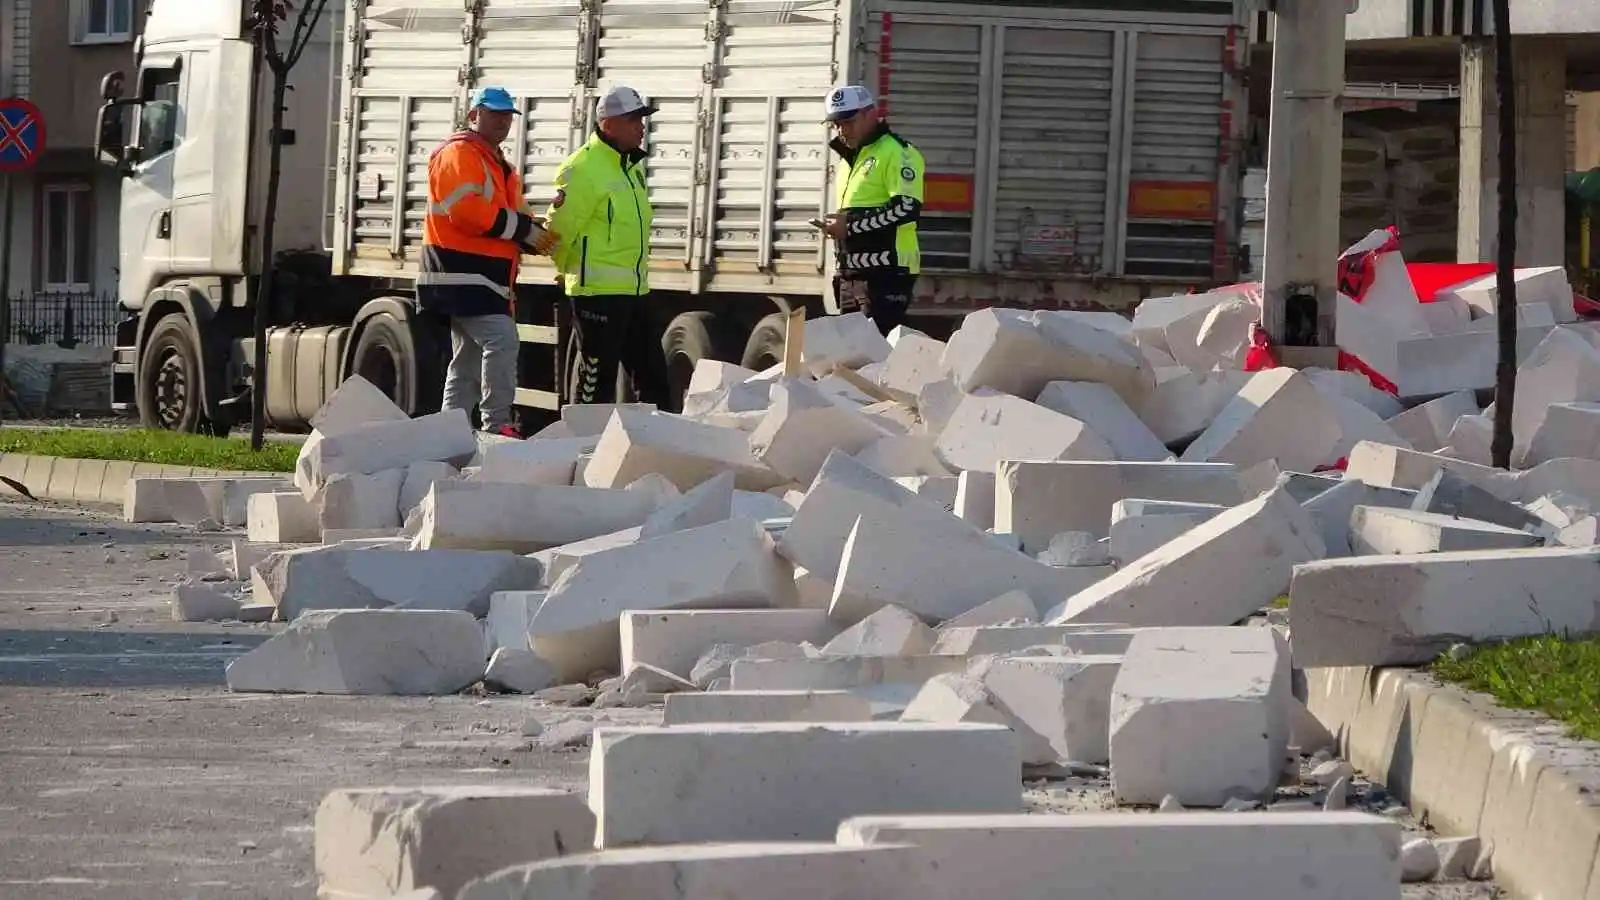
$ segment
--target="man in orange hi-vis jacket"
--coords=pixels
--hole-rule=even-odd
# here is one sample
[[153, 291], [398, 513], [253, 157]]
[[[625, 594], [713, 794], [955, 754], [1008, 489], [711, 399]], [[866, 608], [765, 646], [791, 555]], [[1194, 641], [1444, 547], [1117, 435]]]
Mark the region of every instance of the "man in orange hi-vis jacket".
[[467, 129], [452, 135], [429, 157], [429, 205], [424, 223], [423, 261], [416, 285], [420, 308], [449, 319], [452, 338], [452, 354], [445, 379], [443, 407], [468, 410], [478, 403], [484, 431], [520, 438], [511, 416], [516, 384], [519, 341], [513, 315], [515, 284], [522, 253], [549, 253], [558, 241], [530, 212], [523, 195], [521, 170], [507, 161], [499, 147], [509, 135], [518, 107], [504, 88], [483, 87], [474, 94]]

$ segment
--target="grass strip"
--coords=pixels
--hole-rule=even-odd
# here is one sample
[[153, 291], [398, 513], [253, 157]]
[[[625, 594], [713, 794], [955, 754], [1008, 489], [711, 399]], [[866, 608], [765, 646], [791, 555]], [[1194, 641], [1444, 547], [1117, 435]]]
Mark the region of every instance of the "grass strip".
[[1506, 707], [1539, 711], [1569, 726], [1577, 737], [1600, 741], [1600, 638], [1571, 639], [1556, 635], [1543, 635], [1473, 649], [1457, 660], [1445, 655], [1431, 667], [1437, 677], [1492, 696]]
[[168, 431], [137, 429], [0, 429], [0, 452], [99, 460], [128, 461], [221, 470], [291, 472], [300, 448], [295, 443], [268, 442], [260, 452], [253, 452], [247, 439], [212, 437]]

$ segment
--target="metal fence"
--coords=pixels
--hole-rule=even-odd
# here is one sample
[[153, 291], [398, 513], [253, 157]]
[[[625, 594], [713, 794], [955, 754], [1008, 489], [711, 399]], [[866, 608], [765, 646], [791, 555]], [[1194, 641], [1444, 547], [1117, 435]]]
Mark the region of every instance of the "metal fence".
[[122, 315], [115, 292], [31, 292], [11, 296], [8, 321], [0, 322], [0, 335], [7, 343], [36, 344], [53, 344], [68, 348], [82, 345], [99, 346], [114, 346], [116, 326]]

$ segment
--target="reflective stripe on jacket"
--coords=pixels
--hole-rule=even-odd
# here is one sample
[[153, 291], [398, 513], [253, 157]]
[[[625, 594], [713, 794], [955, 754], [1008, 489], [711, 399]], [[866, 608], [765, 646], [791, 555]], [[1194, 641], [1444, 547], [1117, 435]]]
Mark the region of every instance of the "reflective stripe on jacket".
[[924, 196], [924, 159], [917, 148], [882, 124], [856, 150], [836, 140], [830, 145], [841, 157], [836, 175], [838, 183], [838, 208], [847, 218], [846, 234], [838, 243], [839, 268], [842, 275], [882, 273], [899, 270], [916, 276], [920, 271], [920, 251], [917, 228]]
[[569, 296], [621, 295], [641, 296], [649, 292], [649, 236], [654, 214], [649, 200], [643, 150], [623, 154], [597, 133], [562, 164], [555, 178], [556, 194], [549, 211], [547, 226], [561, 238], [554, 259]]
[[512, 311], [516, 275], [524, 241], [532, 233], [536, 224], [523, 197], [520, 174], [506, 162], [499, 150], [472, 131], [455, 133], [435, 150], [429, 161], [429, 204], [424, 220], [424, 244], [421, 271], [417, 280], [418, 303], [425, 309], [452, 316], [508, 314]]

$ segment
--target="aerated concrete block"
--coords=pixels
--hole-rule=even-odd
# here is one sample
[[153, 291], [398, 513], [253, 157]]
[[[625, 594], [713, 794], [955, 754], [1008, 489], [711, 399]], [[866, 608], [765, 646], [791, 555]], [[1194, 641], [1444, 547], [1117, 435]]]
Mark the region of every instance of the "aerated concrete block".
[[1121, 655], [1138, 630], [1110, 625], [1070, 625], [1001, 625], [946, 628], [939, 631], [932, 653], [938, 655], [952, 655], [970, 658], [986, 655], [1017, 654], [1036, 647], [1058, 648], [1066, 654]]
[[607, 426], [615, 411], [622, 409], [635, 414], [646, 415], [656, 412], [656, 406], [651, 403], [627, 403], [623, 404], [564, 404], [561, 409], [561, 421], [566, 427], [569, 437], [598, 438]]
[[311, 416], [309, 423], [315, 430], [326, 436], [349, 431], [359, 427], [386, 422], [402, 422], [411, 418], [375, 385], [359, 375], [352, 374], [337, 387], [320, 409]]
[[248, 501], [247, 534], [250, 542], [281, 543], [313, 543], [320, 540], [320, 529], [316, 509], [298, 491], [254, 494]]
[[792, 585], [788, 572], [780, 565], [771, 541], [758, 524], [740, 518], [721, 522], [585, 556], [553, 584], [530, 626], [531, 648], [554, 665], [562, 679], [580, 679], [597, 669], [616, 669], [621, 661], [619, 623], [624, 612], [670, 609], [763, 608], [786, 604]]
[[1531, 441], [1543, 422], [1551, 405], [1559, 403], [1600, 401], [1600, 349], [1572, 328], [1556, 328], [1551, 331], [1528, 358], [1518, 365], [1516, 385], [1518, 401], [1513, 410], [1513, 427], [1517, 446], [1512, 460], [1522, 465]]
[[620, 618], [621, 670], [624, 674], [639, 664], [648, 664], [683, 677], [689, 677], [695, 664], [713, 645], [723, 643], [748, 646], [768, 641], [806, 642], [821, 645], [837, 632], [822, 609], [704, 609], [690, 610], [625, 611]]
[[226, 678], [230, 691], [370, 695], [440, 695], [456, 693], [482, 677], [488, 655], [482, 628], [471, 613], [445, 610], [337, 609], [312, 611], [291, 621], [287, 628], [227, 665]]
[[411, 464], [406, 469], [398, 500], [398, 509], [402, 523], [408, 513], [416, 508], [431, 490], [434, 483], [441, 481], [451, 481], [461, 476], [460, 472], [451, 464], [438, 461], [420, 461]]
[[1337, 483], [1330, 489], [1301, 503], [1322, 537], [1326, 557], [1333, 558], [1348, 556], [1355, 553], [1351, 529], [1351, 517], [1355, 507], [1362, 506], [1404, 509], [1410, 507], [1417, 496], [1416, 492], [1384, 487], [1375, 487], [1362, 481], [1346, 479]]
[[512, 646], [502, 646], [495, 649], [491, 656], [483, 679], [486, 685], [493, 689], [511, 693], [532, 694], [550, 687], [554, 682], [554, 671], [550, 665], [530, 650]]
[[864, 722], [872, 720], [872, 706], [867, 699], [845, 690], [801, 691], [729, 691], [704, 693], [679, 693], [666, 696], [663, 724], [667, 726], [720, 723], [801, 722]]
[[914, 332], [904, 335], [894, 342], [875, 379], [876, 383], [898, 399], [913, 404], [925, 386], [943, 378], [942, 358], [947, 344]]
[[974, 527], [984, 531], [994, 526], [996, 487], [996, 474], [992, 472], [965, 471], [959, 474], [957, 492], [953, 509], [954, 514]]
[[1528, 532], [1479, 521], [1404, 509], [1356, 506], [1352, 513], [1350, 530], [1352, 546], [1357, 556], [1376, 555], [1397, 555], [1478, 550], [1516, 549], [1542, 546], [1543, 539]]
[[1296, 564], [1322, 558], [1326, 552], [1321, 536], [1307, 514], [1281, 487], [1228, 510], [1071, 597], [1052, 623], [1120, 622], [1139, 626], [1231, 625], [1251, 615], [1284, 592]]
[[1129, 341], [1078, 320], [1045, 312], [989, 308], [969, 314], [949, 341], [943, 357], [943, 367], [953, 375], [960, 390], [970, 393], [980, 387], [988, 387], [1021, 397], [1034, 397], [1051, 381], [1087, 381], [1108, 384], [1131, 405], [1136, 405], [1154, 385], [1154, 376], [1140, 351]]
[[854, 369], [870, 364], [884, 361], [890, 355], [891, 347], [872, 321], [859, 311], [842, 315], [826, 316], [810, 319], [806, 323], [802, 360], [808, 369], [819, 372], [835, 364]]
[[736, 364], [708, 358], [703, 358], [696, 361], [685, 394], [695, 394], [709, 392], [739, 384], [758, 377], [760, 373]]
[[558, 439], [535, 439], [494, 444], [483, 449], [478, 471], [471, 477], [474, 482], [511, 483], [545, 485], [572, 485], [577, 462], [581, 457], [594, 451], [598, 442], [598, 436]]
[[1361, 441], [1371, 441], [1411, 449], [1411, 445], [1401, 437], [1373, 411], [1349, 398], [1341, 395], [1325, 396], [1323, 402], [1332, 415], [1340, 435], [1332, 452], [1332, 461], [1344, 458], [1355, 444]]
[[1368, 557], [1321, 561], [1297, 567], [1290, 593], [1290, 617], [1296, 665], [1305, 667], [1414, 665], [1430, 661], [1454, 643], [1499, 640], [1549, 633], [1600, 631], [1600, 580], [1593, 577], [1600, 562], [1600, 548], [1563, 547]]
[[1127, 461], [1165, 461], [1173, 458], [1165, 445], [1110, 387], [1100, 383], [1057, 381], [1046, 386], [1036, 399], [1038, 405], [1081, 421], [1108, 443], [1115, 459]]
[[1404, 407], [1395, 396], [1374, 386], [1368, 377], [1358, 372], [1306, 367], [1302, 372], [1324, 395], [1342, 397], [1356, 402], [1386, 422], [1402, 413]]
[[490, 595], [489, 608], [484, 620], [484, 626], [491, 650], [503, 647], [522, 649], [529, 647], [529, 628], [533, 615], [543, 603], [546, 592], [537, 590], [517, 590], [513, 591], [498, 591]]
[[949, 471], [937, 454], [933, 440], [925, 435], [906, 434], [888, 436], [875, 441], [854, 455], [862, 463], [875, 471], [893, 478], [916, 476], [947, 476]]
[[1015, 735], [1005, 727], [988, 725], [920, 725], [900, 723], [764, 723], [756, 725], [701, 725], [654, 728], [602, 728], [595, 731], [590, 767], [590, 805], [597, 817], [597, 845], [605, 849], [629, 845], [764, 840], [827, 840], [845, 818], [877, 811], [916, 812], [1020, 812], [1019, 757]]
[[[1391, 378], [1402, 401], [1422, 400], [1460, 391], [1485, 391], [1494, 389], [1499, 350], [1497, 333], [1493, 331], [1468, 331], [1463, 333], [1406, 339], [1399, 342], [1395, 352], [1398, 363], [1398, 376]], [[1545, 325], [1517, 329], [1517, 352], [1519, 364], [1530, 357], [1536, 348], [1553, 329]]]
[[184, 582], [174, 586], [170, 605], [173, 620], [183, 622], [225, 621], [238, 619], [242, 603], [239, 598], [213, 584]]
[[851, 409], [827, 397], [812, 384], [798, 379], [785, 379], [773, 385], [771, 406], [761, 424], [750, 436], [750, 448], [755, 457], [787, 481], [808, 482], [814, 479], [829, 453], [836, 449], [853, 455], [889, 434], [855, 409]]
[[931, 651], [934, 641], [934, 631], [914, 614], [900, 607], [891, 605], [880, 608], [831, 639], [821, 648], [823, 654], [837, 656], [905, 656], [925, 654]]
[[1388, 487], [1406, 490], [1419, 490], [1441, 469], [1447, 469], [1475, 484], [1485, 486], [1501, 478], [1501, 474], [1489, 467], [1436, 454], [1413, 451], [1373, 442], [1360, 442], [1349, 453], [1345, 476], [1346, 480], [1358, 480], [1377, 487]]
[[854, 900], [858, 897], [897, 900], [930, 896], [923, 885], [929, 872], [920, 854], [912, 847], [845, 848], [823, 843], [729, 843], [612, 850], [508, 868], [469, 885], [456, 900], [682, 900], [686, 898], [761, 898], [765, 900]]
[[399, 496], [408, 469], [397, 468], [371, 474], [341, 474], [330, 476], [316, 494], [313, 504], [317, 511], [319, 528], [323, 532], [359, 529], [396, 529], [400, 528]]
[[1524, 466], [1531, 467], [1557, 458], [1600, 458], [1600, 403], [1574, 402], [1551, 404], [1546, 411], [1545, 418], [1533, 435], [1520, 463]]
[[656, 500], [646, 493], [582, 487], [461, 481], [436, 483], [419, 508], [419, 523], [414, 545], [416, 549], [461, 548], [529, 553], [604, 535], [642, 525], [656, 508]]
[[335, 790], [324, 798], [315, 814], [315, 861], [319, 896], [376, 898], [431, 887], [452, 898], [467, 882], [510, 865], [548, 859], [587, 849], [593, 844], [594, 818], [580, 795], [552, 789], [512, 786], [477, 786], [469, 787], [387, 787]]
[[[1573, 291], [1564, 268], [1559, 266], [1517, 268], [1514, 273], [1517, 306], [1545, 306], [1556, 324], [1565, 324], [1578, 321], [1574, 308]], [[1475, 319], [1493, 319], [1498, 313], [1498, 274], [1490, 274], [1440, 291], [1442, 296], [1460, 298], [1470, 308]]]
[[938, 628], [940, 634], [958, 628], [998, 625], [1009, 623], [1034, 623], [1038, 616], [1038, 606], [1027, 592], [1019, 590], [1011, 590], [997, 597], [940, 624]]
[[1244, 500], [1234, 465], [1224, 463], [1128, 462], [1053, 462], [1006, 460], [998, 468], [995, 502], [995, 530], [1018, 535], [1024, 552], [1037, 553], [1047, 548], [1054, 535], [1071, 531], [1088, 532], [1097, 538], [1108, 537], [1114, 503], [1130, 498], [1231, 505]]
[[731, 518], [735, 491], [735, 475], [731, 472], [724, 472], [705, 481], [678, 497], [664, 502], [646, 520], [639, 532], [639, 540], [647, 539], [678, 531], [716, 523]]
[[1083, 422], [1013, 396], [984, 396], [970, 395], [962, 399], [938, 436], [935, 449], [941, 461], [953, 471], [993, 471], [1002, 459], [1079, 460], [1111, 461], [1116, 458], [1109, 444]]
[[426, 460], [464, 462], [478, 453], [478, 444], [465, 412], [461, 410], [446, 410], [441, 412], [401, 421], [385, 421], [361, 425], [339, 434], [313, 434], [303, 445], [296, 464], [294, 482], [308, 498], [333, 474], [369, 474], [393, 468], [403, 468], [414, 462]]
[[991, 658], [973, 666], [991, 696], [1008, 717], [1008, 724], [1021, 734], [1024, 748], [1038, 747], [1038, 755], [1030, 757], [1025, 753], [1024, 763], [1076, 762], [1102, 765], [1110, 759], [1109, 732], [1111, 694], [1123, 657], [1115, 655], [1073, 655]]
[[1159, 381], [1144, 399], [1132, 407], [1163, 443], [1171, 445], [1191, 441], [1203, 432], [1251, 379], [1251, 374], [1237, 371], [1193, 372], [1179, 369], [1177, 374]]
[[390, 552], [342, 545], [299, 549], [276, 553], [254, 568], [266, 597], [257, 592], [256, 601], [273, 601], [286, 621], [315, 610], [401, 607], [418, 610], [464, 610], [480, 618], [487, 614], [493, 592], [536, 589], [544, 576], [539, 561], [504, 552], [447, 550], [436, 551]]
[[641, 539], [642, 527], [635, 527], [536, 552], [528, 555], [539, 560], [545, 567], [545, 584], [552, 584], [566, 571], [588, 555], [633, 544]]
[[1131, 641], [1115, 681], [1110, 706], [1110, 752], [1113, 791], [1119, 802], [1154, 805], [1170, 794], [1189, 807], [1219, 807], [1232, 798], [1265, 800], [1274, 794], [1286, 757], [1289, 732], [1290, 662], [1287, 642], [1272, 628], [1161, 628], [1142, 631]]
[[1396, 433], [1409, 442], [1414, 449], [1425, 452], [1433, 452], [1446, 445], [1451, 426], [1462, 416], [1479, 414], [1480, 410], [1474, 391], [1462, 390], [1439, 397], [1419, 405], [1387, 420]]
[[1184, 462], [1227, 462], [1245, 468], [1267, 459], [1275, 460], [1281, 468], [1308, 471], [1333, 461], [1341, 436], [1336, 413], [1311, 381], [1294, 369], [1276, 368], [1254, 373], [1246, 384], [1179, 458]]
[[1137, 500], [1120, 500], [1113, 506], [1112, 519], [1109, 536], [1109, 553], [1118, 565], [1126, 565], [1211, 519], [1226, 507], [1219, 505]]
[[761, 492], [789, 481], [760, 463], [752, 454], [743, 432], [704, 424], [669, 414], [650, 414], [618, 408], [600, 438], [584, 474], [584, 483], [593, 488], [621, 487], [651, 472], [662, 474], [684, 492], [724, 471], [734, 471], [739, 488]]
[[806, 690], [840, 690], [892, 684], [919, 685], [936, 675], [965, 671], [965, 657], [934, 655], [894, 657], [858, 656], [832, 656], [780, 659], [742, 658], [734, 661], [730, 669], [732, 689], [738, 691]]
[[1401, 829], [1397, 822], [1358, 812], [1298, 812], [1263, 815], [1185, 811], [1130, 815], [1120, 812], [1075, 812], [1067, 815], [951, 816], [872, 816], [846, 820], [839, 828], [837, 839], [842, 846], [917, 845], [937, 866], [937, 884], [949, 894], [923, 895], [948, 900], [985, 896], [1022, 900], [1055, 900], [1063, 896], [1149, 900], [1197, 900], [1201, 898], [1291, 898], [1305, 900], [1397, 900], [1401, 897], [1399, 852]]

